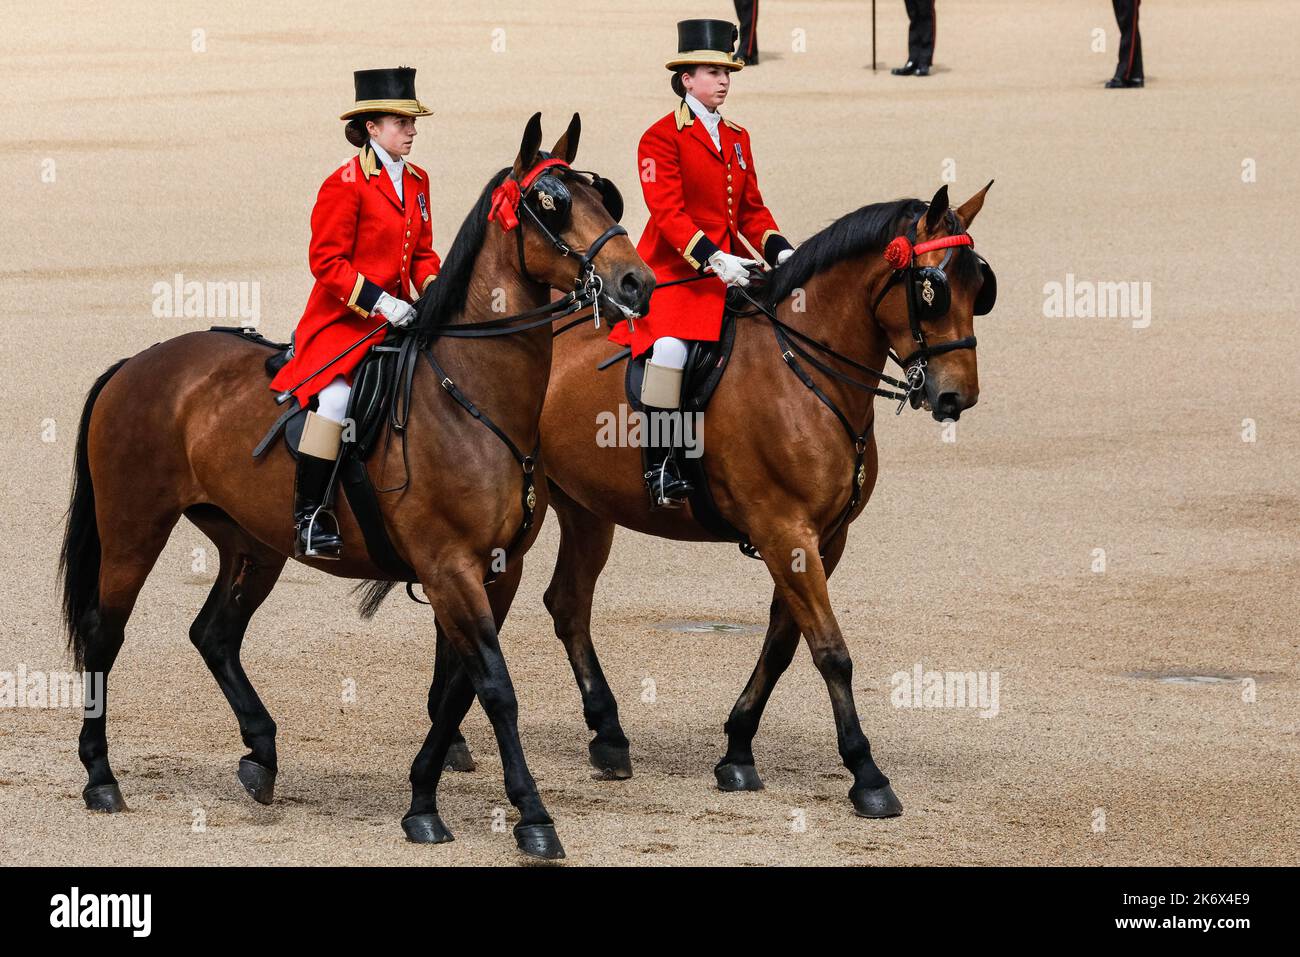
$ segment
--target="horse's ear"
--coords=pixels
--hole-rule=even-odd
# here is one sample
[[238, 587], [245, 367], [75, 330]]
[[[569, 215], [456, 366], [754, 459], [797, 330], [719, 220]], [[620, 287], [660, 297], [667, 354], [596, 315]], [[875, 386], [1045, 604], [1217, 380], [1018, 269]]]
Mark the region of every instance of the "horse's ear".
[[571, 165], [576, 157], [581, 130], [581, 124], [580, 115], [575, 112], [566, 131], [555, 144], [551, 151], [553, 157], [562, 158]]
[[937, 191], [931, 201], [926, 218], [926, 227], [927, 233], [934, 233], [942, 221], [949, 208], [949, 201], [946, 183]]
[[516, 179], [520, 178], [535, 165], [541, 142], [541, 113], [537, 112], [530, 118], [523, 134], [519, 153], [515, 161], [513, 171]]
[[987, 192], [993, 184], [993, 179], [988, 184], [970, 198], [956, 210], [956, 214], [965, 228], [969, 228], [970, 224], [981, 209]]

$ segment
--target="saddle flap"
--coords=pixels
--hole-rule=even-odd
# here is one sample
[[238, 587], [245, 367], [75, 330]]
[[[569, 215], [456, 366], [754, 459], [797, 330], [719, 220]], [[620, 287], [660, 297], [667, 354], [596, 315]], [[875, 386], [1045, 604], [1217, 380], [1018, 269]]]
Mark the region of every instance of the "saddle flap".
[[284, 432], [286, 444], [291, 454], [296, 458], [306, 419], [306, 414], [313, 403], [309, 401], [308, 408], [301, 407], [297, 399], [293, 398], [290, 403], [292, 409], [296, 410], [287, 421], [284, 427]]
[[363, 462], [372, 450], [382, 430], [396, 372], [397, 357], [401, 347], [382, 344], [371, 347], [354, 376], [347, 412], [354, 429], [354, 452]]

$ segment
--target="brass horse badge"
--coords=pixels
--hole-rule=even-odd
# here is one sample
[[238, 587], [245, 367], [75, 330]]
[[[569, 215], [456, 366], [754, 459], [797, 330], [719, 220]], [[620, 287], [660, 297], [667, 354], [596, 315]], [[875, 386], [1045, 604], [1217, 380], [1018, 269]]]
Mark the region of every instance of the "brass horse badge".
[[921, 297], [927, 306], [932, 305], [935, 298], [935, 292], [932, 286], [930, 278], [926, 278], [923, 282], [921, 293]]
[[556, 207], [554, 199], [550, 194], [539, 190], [539, 201], [542, 207], [549, 211], [554, 211]]

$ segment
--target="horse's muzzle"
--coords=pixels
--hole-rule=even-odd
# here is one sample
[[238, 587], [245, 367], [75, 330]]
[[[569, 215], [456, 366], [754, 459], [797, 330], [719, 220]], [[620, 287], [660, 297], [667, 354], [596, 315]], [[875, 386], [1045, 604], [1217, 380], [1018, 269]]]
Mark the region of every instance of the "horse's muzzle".
[[949, 391], [940, 392], [932, 401], [927, 395], [925, 403], [932, 413], [933, 418], [937, 421], [958, 420], [962, 412], [976, 404], [978, 400], [977, 392], [973, 397], [968, 397], [959, 392]]

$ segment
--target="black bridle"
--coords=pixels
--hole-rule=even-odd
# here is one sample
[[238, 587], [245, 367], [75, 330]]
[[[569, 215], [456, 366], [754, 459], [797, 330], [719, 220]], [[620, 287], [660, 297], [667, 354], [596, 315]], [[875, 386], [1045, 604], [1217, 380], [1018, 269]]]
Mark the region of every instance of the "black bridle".
[[[925, 382], [925, 368], [930, 358], [960, 349], [976, 347], [974, 335], [930, 346], [921, 325], [922, 318], [944, 316], [951, 304], [945, 269], [956, 246], [974, 244], [949, 210], [949, 223], [955, 235], [913, 246], [920, 218], [912, 223], [905, 237], [897, 237], [885, 253], [896, 268], [870, 306], [873, 322], [883, 297], [897, 284], [907, 281], [909, 326], [916, 348], [903, 359], [890, 347], [887, 356], [904, 370], [905, 382], [856, 361], [780, 320], [772, 307], [755, 300], [742, 286], [731, 289], [769, 320], [782, 353], [782, 359], [801, 382], [833, 413], [855, 446], [850, 499], [823, 540], [828, 541], [846, 523], [861, 500], [865, 479], [865, 456], [876, 418], [869, 409], [866, 427], [859, 433], [845, 414], [802, 366], [799, 358], [830, 377], [862, 391], [898, 401], [897, 415], [910, 400], [917, 409]], [[814, 351], [894, 388], [897, 392], [855, 379], [820, 360]], [[938, 267], [917, 267], [916, 256], [940, 247], [949, 250]], [[746, 539], [739, 547], [748, 557], [759, 557], [756, 548]], [[983, 299], [977, 301], [976, 313], [985, 314], [992, 306], [992, 297], [982, 309]], [[903, 251], [905, 243], [906, 260], [900, 255], [890, 256], [890, 250]], [[984, 263], [989, 278], [993, 274]]]
[[[551, 192], [542, 192], [540, 187], [547, 179], [556, 178], [549, 170], [556, 168], [562, 172], [588, 176], [601, 195], [603, 203], [615, 220], [578, 258], [574, 290], [571, 294], [573, 301], [586, 300], [580, 308], [592, 305], [594, 326], [600, 327], [599, 299], [603, 291], [603, 280], [595, 273], [594, 259], [605, 244], [616, 236], [627, 235], [626, 229], [617, 222], [621, 215], [621, 198], [611, 183], [593, 172], [573, 170], [563, 159], [552, 157], [542, 160], [520, 179], [512, 172], [494, 193], [492, 211], [488, 218], [500, 223], [503, 229], [515, 232], [517, 253], [521, 275], [530, 282], [546, 285], [533, 277], [527, 267], [523, 231], [520, 227], [519, 214], [523, 213], [562, 257], [573, 257], [577, 252], [558, 235], [560, 228], [552, 229], [537, 212], [529, 199], [536, 195], [554, 203]], [[561, 219], [567, 219], [570, 209], [566, 190], [563, 210], [558, 210]], [[564, 299], [555, 304], [567, 304]]]
[[[410, 334], [403, 340], [389, 400], [391, 430], [401, 436], [405, 479], [401, 485], [381, 491], [398, 491], [409, 483], [406, 438], [416, 357], [421, 354], [439, 380], [441, 388], [470, 415], [488, 429], [504, 444], [523, 472], [523, 521], [506, 548], [507, 561], [533, 526], [538, 498], [533, 478], [540, 450], [540, 435], [531, 452], [525, 454], [512, 438], [464, 393], [433, 356], [433, 343], [440, 338], [490, 338], [513, 335], [548, 325], [591, 307], [596, 327], [600, 327], [599, 302], [604, 283], [596, 273], [593, 260], [608, 241], [627, 232], [618, 222], [604, 230], [578, 258], [574, 288], [563, 298], [523, 312], [491, 320], [441, 327], [418, 334]], [[504, 230], [516, 232], [518, 263], [521, 276], [532, 283], [549, 286], [530, 275], [526, 262], [520, 209], [563, 258], [575, 255], [575, 250], [544, 222], [527, 201], [548, 168], [560, 166], [570, 169], [562, 159], [545, 159], [519, 181], [512, 174], [493, 194], [493, 207], [488, 219], [498, 221]], [[588, 172], [612, 215], [610, 193], [600, 187], [603, 182], [616, 198], [616, 188], [595, 174]], [[555, 335], [587, 320], [581, 315], [558, 330]], [[419, 601], [408, 582], [407, 593], [414, 601]]]
[[[916, 238], [920, 217], [911, 224], [905, 236], [897, 237], [885, 251], [886, 259], [896, 267], [872, 304], [871, 311], [874, 317], [885, 296], [897, 285], [903, 285], [906, 296], [909, 327], [915, 349], [902, 359], [891, 348], [888, 356], [902, 368], [907, 379], [908, 396], [915, 409], [924, 386], [929, 359], [953, 351], [976, 348], [977, 338], [973, 335], [933, 345], [927, 341], [922, 322], [923, 318], [942, 318], [950, 307], [951, 297], [946, 270], [958, 246], [973, 246], [973, 240], [961, 227], [950, 209], [946, 214], [951, 235], [917, 244]], [[916, 257], [941, 248], [946, 251], [938, 266], [918, 266]]]

